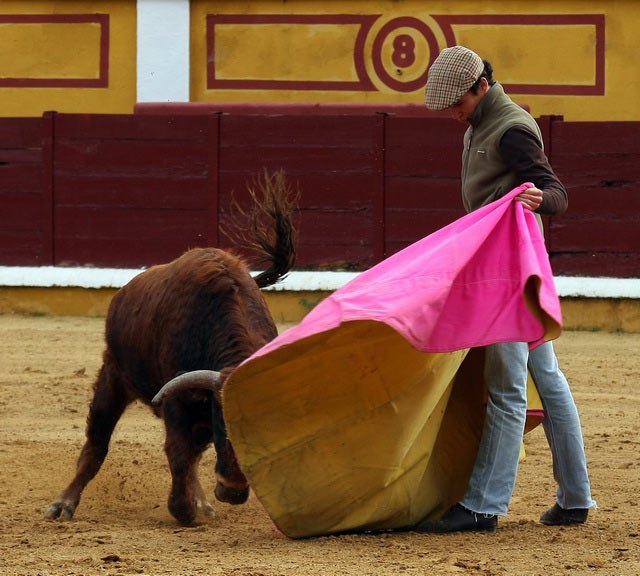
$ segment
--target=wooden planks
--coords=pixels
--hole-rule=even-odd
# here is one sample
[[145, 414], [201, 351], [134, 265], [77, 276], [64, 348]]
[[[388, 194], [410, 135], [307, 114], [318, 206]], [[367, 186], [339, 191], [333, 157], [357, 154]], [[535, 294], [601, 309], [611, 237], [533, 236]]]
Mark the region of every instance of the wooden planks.
[[43, 193], [43, 140], [45, 124], [42, 118], [0, 118], [0, 262], [4, 265], [39, 264], [49, 264], [42, 240], [44, 221], [43, 203], [45, 199]]
[[448, 118], [433, 118], [426, 120], [413, 118], [389, 117], [386, 124], [385, 159], [385, 173], [386, 253], [390, 255], [445, 226], [464, 214], [460, 189], [460, 173], [462, 142], [465, 128]]
[[[362, 270], [464, 215], [459, 180], [462, 135], [465, 127], [443, 117], [389, 115], [359, 110], [357, 114], [332, 108], [322, 115], [269, 110], [238, 109], [229, 113], [116, 115], [47, 114], [42, 118], [0, 118], [0, 265], [71, 265], [136, 267], [169, 261], [190, 247], [201, 245], [231, 245], [221, 230], [234, 231], [233, 198], [246, 207], [249, 200], [248, 189], [263, 170], [284, 169], [291, 185], [302, 193], [295, 221], [299, 230], [298, 267]], [[569, 191], [569, 209], [565, 214], [545, 219], [546, 237], [555, 274], [577, 275], [640, 276], [640, 122], [564, 123], [560, 117], [540, 118], [547, 138], [547, 149], [552, 165]]]
[[553, 166], [566, 187], [569, 195], [569, 207], [566, 213], [552, 219], [550, 231], [553, 270], [557, 274], [579, 274], [605, 276], [636, 277], [640, 275], [640, 169], [640, 122], [574, 122], [570, 123], [554, 122], [552, 132]]
[[54, 229], [55, 263], [59, 265], [87, 265], [113, 267], [138, 267], [171, 260], [190, 247], [207, 244], [207, 222], [208, 200], [206, 194], [208, 174], [207, 127], [206, 119], [195, 117], [170, 117], [119, 115], [57, 115], [54, 156]]
[[383, 257], [382, 248], [375, 248], [380, 224], [376, 219], [376, 202], [382, 203], [381, 177], [379, 173], [382, 119], [378, 114], [357, 116], [326, 116], [222, 115], [221, 120], [219, 163], [220, 168], [219, 193], [220, 212], [223, 226], [231, 227], [228, 212], [232, 196], [246, 205], [246, 189], [263, 170], [284, 170], [291, 185], [301, 192], [297, 222], [300, 231], [297, 263], [300, 267], [362, 269], [370, 266]]

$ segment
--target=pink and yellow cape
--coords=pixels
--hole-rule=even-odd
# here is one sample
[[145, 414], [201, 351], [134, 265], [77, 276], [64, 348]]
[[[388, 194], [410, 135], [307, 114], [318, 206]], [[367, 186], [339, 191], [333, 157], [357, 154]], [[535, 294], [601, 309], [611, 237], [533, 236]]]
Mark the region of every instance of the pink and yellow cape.
[[[299, 325], [282, 334], [243, 363], [227, 382], [222, 393], [225, 421], [240, 464], [255, 493], [280, 531], [292, 538], [353, 531], [402, 529], [441, 513], [464, 494], [477, 449], [483, 422], [486, 391], [482, 374], [483, 346], [500, 341], [526, 341], [533, 347], [558, 336], [562, 328], [561, 311], [542, 234], [534, 214], [512, 198], [531, 184], [525, 184], [493, 203], [467, 215], [371, 268], [321, 302]], [[540, 402], [534, 386], [529, 385], [528, 429], [541, 422]]]

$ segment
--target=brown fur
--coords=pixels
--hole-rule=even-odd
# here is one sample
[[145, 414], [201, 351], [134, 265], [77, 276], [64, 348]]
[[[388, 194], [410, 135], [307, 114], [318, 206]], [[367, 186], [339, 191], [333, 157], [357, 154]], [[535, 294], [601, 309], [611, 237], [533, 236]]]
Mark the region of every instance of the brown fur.
[[[106, 323], [106, 346], [102, 367], [95, 385], [87, 422], [86, 441], [79, 458], [75, 478], [46, 512], [48, 518], [71, 518], [78, 506], [83, 489], [99, 470], [106, 456], [113, 429], [127, 406], [137, 398], [148, 404], [165, 382], [182, 372], [204, 369], [221, 371], [226, 378], [238, 364], [278, 334], [260, 288], [274, 283], [290, 269], [295, 255], [290, 205], [284, 180], [274, 181], [265, 176], [262, 199], [253, 198], [263, 211], [267, 206], [276, 238], [269, 243], [263, 226], [256, 235], [263, 258], [271, 265], [254, 281], [244, 261], [217, 248], [195, 248], [168, 264], [153, 267], [137, 276], [116, 294], [110, 306]], [[167, 399], [156, 413], [164, 419], [166, 431], [165, 449], [173, 478], [168, 509], [183, 524], [193, 523], [198, 508], [212, 511], [197, 476], [198, 463], [204, 450], [213, 442], [217, 453], [216, 470], [217, 484], [215, 494], [218, 499], [236, 504], [245, 502], [249, 492], [247, 480], [239, 467], [227, 436], [218, 394], [203, 390], [188, 390]]]

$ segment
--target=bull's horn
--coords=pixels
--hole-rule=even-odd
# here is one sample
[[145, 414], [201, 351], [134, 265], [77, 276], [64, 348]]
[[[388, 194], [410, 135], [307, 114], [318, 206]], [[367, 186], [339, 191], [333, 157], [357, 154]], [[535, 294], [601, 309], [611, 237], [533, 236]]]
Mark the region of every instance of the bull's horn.
[[174, 378], [165, 384], [152, 399], [152, 404], [156, 406], [160, 405], [166, 397], [185, 389], [192, 389], [197, 388], [217, 391], [222, 377], [220, 372], [211, 370], [197, 370], [184, 373]]

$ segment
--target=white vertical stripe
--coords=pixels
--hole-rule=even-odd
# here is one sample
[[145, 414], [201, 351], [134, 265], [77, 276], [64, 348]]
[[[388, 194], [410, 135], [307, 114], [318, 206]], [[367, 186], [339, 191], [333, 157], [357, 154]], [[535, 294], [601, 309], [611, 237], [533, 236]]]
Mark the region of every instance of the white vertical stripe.
[[190, 94], [190, 65], [189, 54], [190, 32], [190, 0], [137, 0], [137, 102], [188, 102]]

